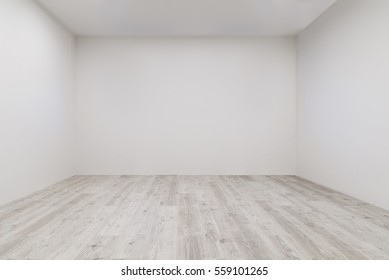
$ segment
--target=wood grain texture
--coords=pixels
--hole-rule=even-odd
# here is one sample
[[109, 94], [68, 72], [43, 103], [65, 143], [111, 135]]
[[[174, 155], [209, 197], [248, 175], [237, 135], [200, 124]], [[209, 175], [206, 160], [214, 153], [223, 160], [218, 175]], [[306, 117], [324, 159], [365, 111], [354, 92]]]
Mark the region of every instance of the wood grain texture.
[[0, 259], [389, 259], [389, 212], [294, 176], [75, 176], [51, 187], [18, 201], [0, 207]]

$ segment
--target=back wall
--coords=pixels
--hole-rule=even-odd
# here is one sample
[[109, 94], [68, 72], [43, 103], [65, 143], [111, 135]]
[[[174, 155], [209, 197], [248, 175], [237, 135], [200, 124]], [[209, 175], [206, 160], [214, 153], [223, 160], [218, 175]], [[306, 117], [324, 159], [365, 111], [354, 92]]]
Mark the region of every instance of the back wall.
[[294, 38], [166, 38], [141, 38], [131, 39], [117, 38], [107, 39], [85, 38], [79, 40], [78, 56], [77, 131], [76, 169], [78, 174], [185, 174], [189, 175], [228, 174], [295, 174], [295, 129], [295, 104], [296, 54]]

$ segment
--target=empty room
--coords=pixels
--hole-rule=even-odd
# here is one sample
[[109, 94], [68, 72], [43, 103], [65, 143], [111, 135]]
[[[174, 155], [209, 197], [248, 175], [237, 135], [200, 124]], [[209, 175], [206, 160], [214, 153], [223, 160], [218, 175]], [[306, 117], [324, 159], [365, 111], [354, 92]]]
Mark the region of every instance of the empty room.
[[326, 260], [389, 260], [389, 1], [380, 0], [37, 0], [0, 0], [0, 260]]

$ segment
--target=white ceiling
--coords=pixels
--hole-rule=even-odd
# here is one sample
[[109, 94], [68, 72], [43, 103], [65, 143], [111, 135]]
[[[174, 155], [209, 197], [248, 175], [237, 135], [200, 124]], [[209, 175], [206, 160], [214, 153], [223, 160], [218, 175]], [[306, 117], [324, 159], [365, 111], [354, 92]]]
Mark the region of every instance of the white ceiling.
[[296, 34], [307, 26], [333, 4], [337, 0], [36, 0], [75, 33], [79, 35], [94, 36], [236, 36], [269, 36], [292, 35]]

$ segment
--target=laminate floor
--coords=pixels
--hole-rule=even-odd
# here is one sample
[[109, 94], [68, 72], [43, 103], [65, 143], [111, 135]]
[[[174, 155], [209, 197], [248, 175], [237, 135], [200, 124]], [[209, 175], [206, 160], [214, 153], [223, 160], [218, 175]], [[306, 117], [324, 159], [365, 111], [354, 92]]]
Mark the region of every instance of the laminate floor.
[[75, 176], [26, 198], [0, 207], [0, 259], [389, 259], [389, 212], [294, 176]]

